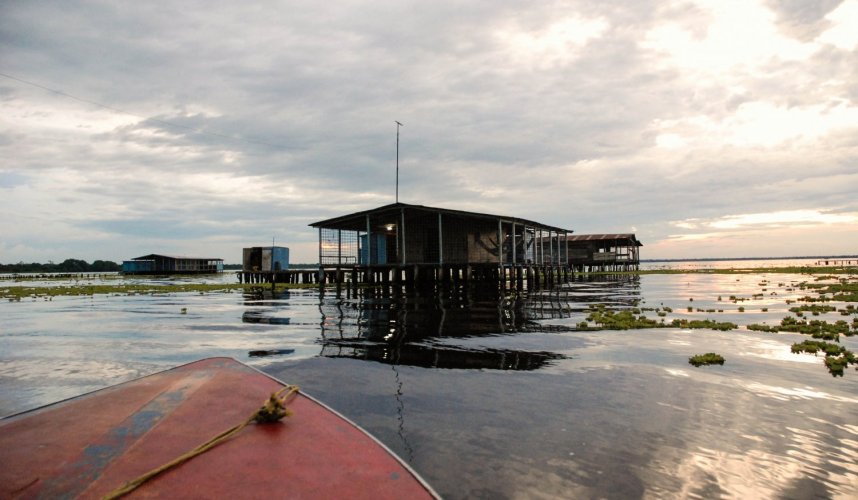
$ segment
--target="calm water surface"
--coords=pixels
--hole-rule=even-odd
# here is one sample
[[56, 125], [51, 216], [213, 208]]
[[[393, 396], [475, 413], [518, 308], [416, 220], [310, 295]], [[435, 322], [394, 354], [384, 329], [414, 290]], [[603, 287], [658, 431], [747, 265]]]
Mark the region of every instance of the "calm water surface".
[[[367, 428], [423, 474], [447, 498], [636, 497], [710, 497], [845, 498], [858, 496], [858, 372], [849, 367], [844, 377], [832, 378], [816, 356], [791, 354], [789, 345], [807, 338], [796, 334], [760, 334], [743, 329], [725, 332], [673, 328], [618, 331], [577, 331], [591, 304], [604, 304], [616, 309], [669, 307], [674, 310], [665, 317], [773, 324], [788, 314], [786, 300], [808, 294], [795, 286], [810, 276], [759, 273], [750, 275], [657, 275], [577, 281], [559, 288], [520, 296], [477, 289], [413, 292], [369, 290], [357, 296], [312, 290], [252, 294], [228, 293], [69, 297], [0, 304], [0, 415], [6, 415], [208, 356], [232, 356], [300, 386]], [[693, 368], [687, 357], [713, 350], [727, 359], [725, 366]], [[279, 351], [276, 356], [250, 357], [255, 350]], [[842, 343], [855, 352], [858, 341], [843, 337]], [[819, 318], [834, 321], [843, 317], [831, 312]], [[731, 295], [749, 300], [734, 303], [727, 299]]]

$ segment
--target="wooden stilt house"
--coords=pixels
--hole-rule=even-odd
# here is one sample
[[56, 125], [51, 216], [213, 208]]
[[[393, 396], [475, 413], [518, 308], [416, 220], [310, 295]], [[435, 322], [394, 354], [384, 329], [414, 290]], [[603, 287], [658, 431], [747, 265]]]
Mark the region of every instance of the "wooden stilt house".
[[319, 265], [325, 269], [356, 268], [364, 271], [386, 273], [396, 279], [406, 273], [430, 275], [437, 279], [452, 275], [469, 279], [487, 274], [495, 276], [498, 269], [506, 277], [522, 268], [543, 267], [565, 271], [568, 267], [568, 254], [565, 244], [571, 230], [539, 223], [521, 218], [398, 203], [311, 223], [319, 232]]
[[173, 256], [158, 254], [150, 254], [129, 260], [123, 261], [122, 270], [123, 274], [201, 274], [218, 273], [223, 271], [223, 259], [217, 258], [212, 258], [177, 256]]
[[636, 238], [635, 234], [628, 233], [626, 234], [600, 234], [570, 235], [566, 237], [569, 255], [569, 264], [575, 270], [585, 272], [625, 271], [638, 269], [640, 261], [639, 248], [644, 245]]

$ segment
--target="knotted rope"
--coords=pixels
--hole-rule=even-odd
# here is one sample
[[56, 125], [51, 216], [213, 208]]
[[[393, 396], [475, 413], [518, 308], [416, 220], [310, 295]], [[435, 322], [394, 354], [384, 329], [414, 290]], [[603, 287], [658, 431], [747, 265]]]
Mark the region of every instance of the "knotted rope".
[[110, 500], [119, 498], [131, 492], [150, 479], [209, 450], [234, 436], [250, 423], [272, 423], [292, 414], [286, 405], [291, 397], [298, 392], [299, 387], [294, 385], [287, 385], [278, 391], [272, 394], [266, 402], [248, 418], [243, 422], [215, 436], [208, 441], [198, 446], [192, 450], [161, 466], [146, 473], [105, 495], [102, 500]]

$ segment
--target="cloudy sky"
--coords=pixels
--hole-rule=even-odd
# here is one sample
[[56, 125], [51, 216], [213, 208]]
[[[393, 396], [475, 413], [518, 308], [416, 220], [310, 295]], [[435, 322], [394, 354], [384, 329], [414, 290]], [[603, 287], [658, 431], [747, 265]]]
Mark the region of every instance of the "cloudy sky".
[[526, 1], [218, 1], [149, 2], [0, 1], [0, 263], [61, 261], [68, 258], [121, 260], [153, 252], [217, 257], [239, 263], [242, 247], [275, 243], [291, 247], [293, 262], [316, 262], [317, 236], [309, 222], [391, 203], [395, 195], [396, 123], [400, 120], [400, 202], [523, 217], [585, 233], [635, 232], [644, 243], [643, 258], [767, 256], [858, 254], [858, 0]]

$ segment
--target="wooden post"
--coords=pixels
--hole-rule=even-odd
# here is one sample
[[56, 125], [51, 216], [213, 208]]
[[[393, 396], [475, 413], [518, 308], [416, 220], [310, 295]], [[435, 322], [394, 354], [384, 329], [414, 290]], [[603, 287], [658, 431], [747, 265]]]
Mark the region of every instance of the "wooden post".
[[402, 251], [401, 262], [403, 266], [406, 264], [406, 258], [407, 250], [406, 246], [405, 227], [405, 219], [404, 208], [400, 208], [400, 217], [401, 221], [400, 228], [402, 243], [401, 247]]
[[366, 266], [372, 265], [372, 241], [371, 234], [370, 217], [367, 213], [366, 220], [366, 243], [367, 241], [366, 250], [366, 262], [362, 262]]
[[443, 243], [442, 220], [442, 215], [440, 211], [438, 213], [438, 235], [439, 247], [438, 245], [439, 258], [438, 260], [439, 264], [443, 265]]
[[499, 218], [498, 223], [497, 239], [498, 243], [498, 264], [503, 267], [503, 239], [502, 226], [502, 222]]
[[323, 263], [322, 258], [322, 229], [320, 226], [318, 231], [319, 235], [318, 249], [319, 255], [319, 264], [321, 267]]
[[511, 228], [512, 241], [511, 239], [512, 247], [512, 251], [511, 255], [512, 259], [512, 264], [515, 265], [517, 261], [516, 237], [516, 225], [514, 222], [511, 224]]

